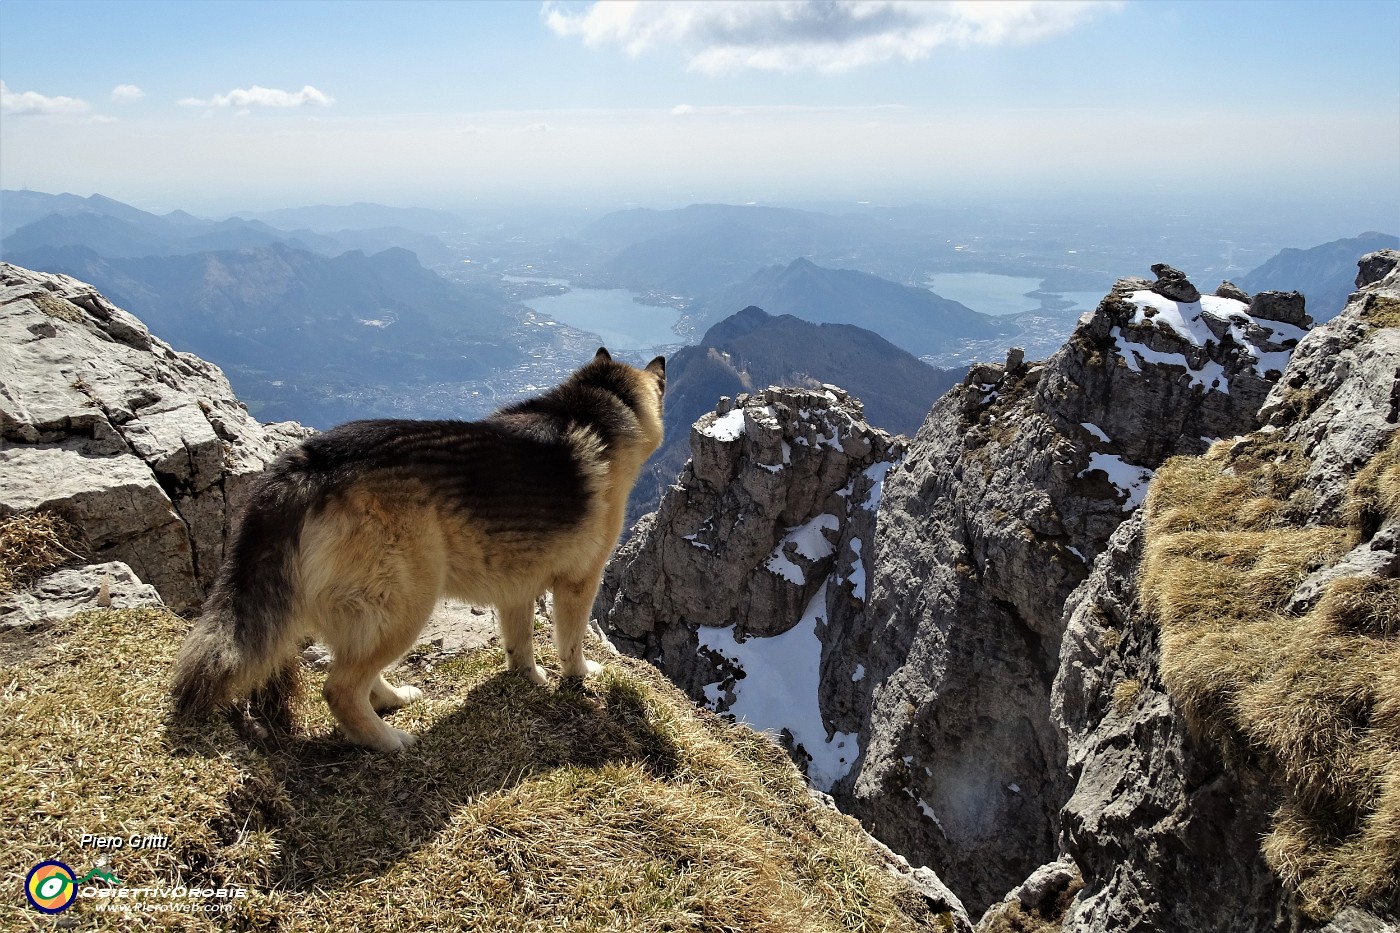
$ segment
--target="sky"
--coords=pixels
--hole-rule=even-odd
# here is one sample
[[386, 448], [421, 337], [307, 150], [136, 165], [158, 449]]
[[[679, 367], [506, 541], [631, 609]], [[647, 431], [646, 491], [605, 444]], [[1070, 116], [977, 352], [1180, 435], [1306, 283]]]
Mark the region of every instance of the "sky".
[[546, 202], [667, 207], [696, 201], [965, 200], [996, 198], [1299, 199], [1299, 203], [1376, 203], [1400, 225], [1400, 3], [1128, 0], [1124, 2], [723, 2], [273, 2], [2, 0], [0, 18], [0, 186], [86, 195], [97, 192], [152, 210], [230, 211], [357, 201], [448, 207], [477, 203]]

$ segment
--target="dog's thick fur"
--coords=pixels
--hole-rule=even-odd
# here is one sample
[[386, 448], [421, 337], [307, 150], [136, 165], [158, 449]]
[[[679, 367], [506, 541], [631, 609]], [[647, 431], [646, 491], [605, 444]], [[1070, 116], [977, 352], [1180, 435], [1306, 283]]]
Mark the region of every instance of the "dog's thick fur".
[[399, 750], [414, 737], [387, 725], [376, 713], [410, 703], [422, 694], [417, 688], [391, 686], [381, 672], [414, 645], [437, 601], [445, 595], [498, 608], [507, 667], [540, 684], [547, 678], [534, 661], [532, 626], [535, 601], [546, 590], [553, 591], [555, 640], [564, 676], [585, 676], [599, 667], [584, 657], [583, 640], [602, 571], [622, 530], [626, 501], [644, 462], [661, 443], [665, 363], [659, 356], [643, 370], [612, 360], [605, 348], [557, 388], [477, 422], [389, 420], [352, 422], [309, 439], [277, 459], [258, 480], [231, 538], [220, 575], [176, 662], [172, 692], [179, 715], [206, 713], [250, 694], [284, 671], [307, 635], [319, 636], [334, 655], [323, 694], [350, 740], [383, 751]]

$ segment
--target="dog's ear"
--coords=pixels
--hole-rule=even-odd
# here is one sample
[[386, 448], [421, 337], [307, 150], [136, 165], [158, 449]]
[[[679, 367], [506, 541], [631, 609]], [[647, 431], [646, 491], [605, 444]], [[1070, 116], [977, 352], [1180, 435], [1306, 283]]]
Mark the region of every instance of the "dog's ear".
[[612, 362], [612, 357], [611, 355], [605, 346], [600, 346], [597, 351], [593, 360], [593, 362]]
[[662, 356], [657, 356], [645, 367], [645, 371], [653, 374], [656, 378], [658, 389], [660, 393], [664, 395], [666, 384], [666, 375], [665, 358]]

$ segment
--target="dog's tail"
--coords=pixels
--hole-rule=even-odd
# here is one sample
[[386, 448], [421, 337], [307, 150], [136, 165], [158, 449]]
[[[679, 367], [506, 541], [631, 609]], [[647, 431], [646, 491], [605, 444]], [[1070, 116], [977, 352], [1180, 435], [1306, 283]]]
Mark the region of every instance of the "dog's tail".
[[318, 498], [318, 483], [305, 471], [306, 455], [297, 447], [277, 459], [254, 484], [245, 507], [229, 541], [221, 569], [200, 616], [185, 639], [175, 663], [171, 692], [177, 715], [187, 717], [206, 714], [256, 690], [285, 668], [301, 635], [294, 616], [296, 565], [304, 521]]

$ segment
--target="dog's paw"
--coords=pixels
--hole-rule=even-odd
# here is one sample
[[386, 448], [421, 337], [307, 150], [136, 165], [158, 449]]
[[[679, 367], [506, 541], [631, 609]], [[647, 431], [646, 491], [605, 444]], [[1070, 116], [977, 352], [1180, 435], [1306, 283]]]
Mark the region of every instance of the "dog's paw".
[[514, 669], [515, 673], [524, 678], [530, 682], [540, 686], [545, 686], [548, 682], [548, 677], [546, 671], [537, 665], [533, 665], [527, 668], [523, 667]]
[[561, 676], [567, 678], [582, 679], [599, 674], [603, 669], [602, 665], [587, 659], [583, 659], [578, 664], [572, 665], [564, 671]]
[[412, 745], [417, 741], [417, 737], [411, 734], [386, 725], [384, 729], [364, 744], [378, 752], [385, 753], [392, 753], [399, 752]]
[[421, 689], [410, 685], [405, 685], [385, 691], [377, 690], [371, 694], [372, 705], [377, 713], [386, 714], [421, 699], [423, 695]]

